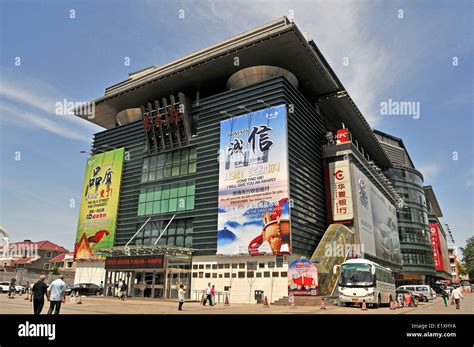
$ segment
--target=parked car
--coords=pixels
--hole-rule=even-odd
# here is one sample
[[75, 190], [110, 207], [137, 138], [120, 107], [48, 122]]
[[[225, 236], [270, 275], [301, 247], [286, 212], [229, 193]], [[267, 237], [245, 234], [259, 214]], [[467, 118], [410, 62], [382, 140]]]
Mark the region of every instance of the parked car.
[[432, 288], [430, 286], [431, 294], [433, 299], [436, 299], [437, 295], [436, 291]]
[[78, 283], [66, 289], [66, 295], [70, 295], [72, 291], [73, 292], [76, 293], [76, 292], [81, 295], [101, 295], [103, 290], [97, 285], [93, 283]]
[[6, 281], [2, 281], [1, 283], [0, 281], [0, 291], [3, 293], [7, 293], [9, 292], [10, 282]]
[[401, 301], [399, 300], [400, 298], [403, 303], [405, 300], [405, 295], [409, 294], [409, 297], [408, 302], [409, 300], [408, 306], [413, 307], [417, 307], [420, 300], [423, 300], [423, 295], [404, 289], [397, 288], [396, 293], [397, 301]]
[[428, 285], [405, 285], [397, 288], [398, 289], [404, 289], [410, 291], [412, 291], [416, 293], [421, 294], [425, 297], [424, 301], [426, 302], [430, 300], [434, 299], [431, 291], [431, 287]]
[[[10, 290], [10, 282], [8, 281], [4, 281], [0, 282], [0, 291], [4, 293], [8, 293]], [[21, 285], [15, 285], [15, 293], [20, 294], [18, 293], [23, 293], [25, 289], [25, 287]]]
[[15, 285], [15, 292], [19, 294], [22, 293], [24, 293], [26, 289], [26, 287], [22, 285]]

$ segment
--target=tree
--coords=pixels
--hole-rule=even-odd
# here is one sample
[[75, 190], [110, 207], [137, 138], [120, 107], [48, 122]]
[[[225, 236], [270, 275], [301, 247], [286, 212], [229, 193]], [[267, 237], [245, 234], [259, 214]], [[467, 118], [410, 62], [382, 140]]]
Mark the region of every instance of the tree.
[[460, 247], [462, 253], [463, 259], [463, 261], [465, 265], [465, 270], [471, 280], [474, 279], [474, 236], [470, 236], [466, 241], [466, 246], [464, 247]]

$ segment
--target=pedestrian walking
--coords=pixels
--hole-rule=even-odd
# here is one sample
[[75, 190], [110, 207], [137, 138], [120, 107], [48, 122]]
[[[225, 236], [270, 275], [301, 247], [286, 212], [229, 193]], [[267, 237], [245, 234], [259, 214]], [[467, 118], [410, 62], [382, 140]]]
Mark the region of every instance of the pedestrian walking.
[[179, 290], [178, 288], [178, 299], [179, 303], [178, 306], [178, 310], [181, 311], [185, 300], [185, 294], [184, 287], [181, 283]]
[[212, 285], [211, 290], [211, 295], [212, 305], [213, 307], [216, 303], [215, 298], [215, 285]]
[[213, 306], [212, 301], [211, 289], [212, 290], [211, 284], [209, 281], [207, 288], [205, 290], [205, 294], [203, 302], [203, 306], [205, 306], [207, 301], [209, 301], [209, 305], [212, 306]]
[[449, 294], [447, 290], [445, 289], [443, 289], [441, 293], [441, 295], [443, 299], [445, 307], [448, 307]]
[[14, 299], [16, 288], [16, 279], [14, 278], [12, 278], [10, 283], [9, 288], [8, 298], [10, 299]]
[[120, 293], [119, 297], [121, 301], [125, 301], [125, 298], [127, 294], [128, 287], [125, 281], [121, 281], [120, 292]]
[[460, 309], [460, 300], [464, 298], [463, 297], [462, 293], [459, 288], [454, 288], [456, 289], [453, 289], [451, 294], [451, 298], [455, 300], [456, 305], [456, 309]]
[[65, 303], [65, 299], [66, 295], [65, 292], [67, 287], [64, 281], [64, 275], [61, 274], [58, 279], [54, 280], [50, 285], [48, 289], [50, 303], [50, 307], [47, 314], [52, 314], [54, 310], [54, 314], [58, 315], [60, 311], [61, 305], [63, 303]]
[[[30, 302], [33, 302], [33, 311], [35, 315], [40, 315], [44, 306], [44, 297], [46, 296], [47, 300], [49, 301], [47, 286], [45, 283], [45, 276], [41, 275], [39, 279], [33, 286], [32, 290], [32, 294], [30, 297]], [[29, 286], [28, 289], [29, 291]]]

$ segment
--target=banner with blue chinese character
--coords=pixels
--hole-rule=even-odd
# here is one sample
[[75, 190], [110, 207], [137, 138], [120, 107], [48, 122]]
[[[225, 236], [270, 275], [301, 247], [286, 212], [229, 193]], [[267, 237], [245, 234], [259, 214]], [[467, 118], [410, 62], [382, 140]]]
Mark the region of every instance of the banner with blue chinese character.
[[286, 113], [286, 105], [279, 105], [270, 108], [231, 118], [221, 122], [220, 127], [218, 228], [217, 247], [217, 254], [228, 255], [243, 254], [247, 255], [270, 254], [278, 255], [291, 253], [291, 241], [288, 164]]

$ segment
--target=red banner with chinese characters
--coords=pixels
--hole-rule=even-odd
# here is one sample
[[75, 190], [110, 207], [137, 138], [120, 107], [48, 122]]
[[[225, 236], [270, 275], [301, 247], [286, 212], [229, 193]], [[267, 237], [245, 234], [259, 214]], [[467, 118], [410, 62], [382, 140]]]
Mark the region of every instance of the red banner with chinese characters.
[[433, 256], [435, 268], [437, 270], [443, 271], [443, 262], [440, 244], [439, 233], [438, 225], [436, 224], [430, 224], [430, 233]]

